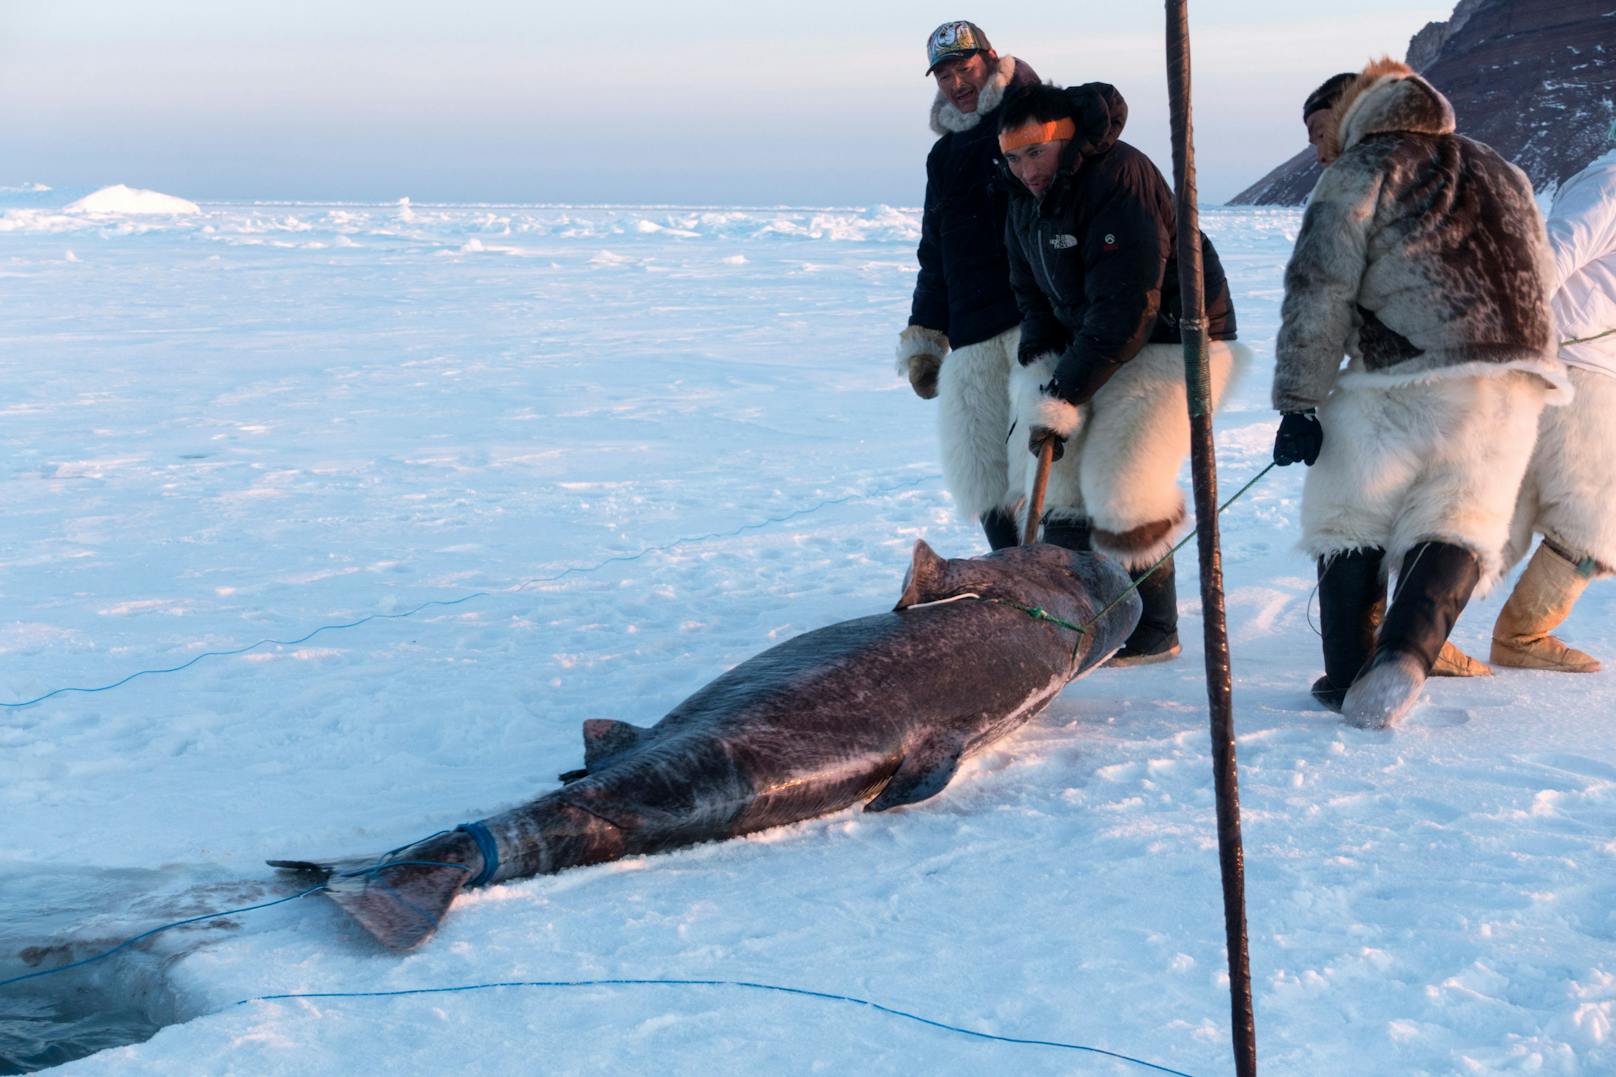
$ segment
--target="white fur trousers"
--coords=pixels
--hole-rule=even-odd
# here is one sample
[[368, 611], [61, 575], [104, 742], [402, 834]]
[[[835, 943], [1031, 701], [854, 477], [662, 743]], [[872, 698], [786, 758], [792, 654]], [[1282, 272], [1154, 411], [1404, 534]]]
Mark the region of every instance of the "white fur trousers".
[[[1147, 567], [1165, 555], [1175, 542], [1185, 515], [1184, 498], [1178, 483], [1179, 472], [1189, 453], [1189, 427], [1182, 344], [1148, 344], [1112, 376], [1089, 404], [1078, 410], [1076, 427], [1066, 443], [1064, 456], [1051, 467], [1045, 500], [1046, 514], [1053, 519], [1086, 518], [1092, 521], [1094, 546], [1131, 569]], [[1050, 355], [1016, 371], [1011, 380], [1018, 422], [1010, 449], [1025, 458], [1028, 486], [1035, 470], [1028, 446], [1028, 433], [1044, 402], [1040, 387], [1050, 379], [1057, 356]], [[1238, 342], [1210, 342], [1209, 357], [1214, 407], [1221, 401], [1237, 372], [1250, 363], [1250, 350]]]
[[1306, 473], [1301, 510], [1304, 549], [1317, 559], [1368, 546], [1386, 550], [1389, 568], [1397, 568], [1407, 550], [1424, 541], [1441, 541], [1470, 550], [1480, 561], [1482, 575], [1475, 594], [1484, 594], [1500, 576], [1517, 495], [1532, 449], [1549, 386], [1533, 374], [1512, 370], [1491, 376], [1453, 375], [1415, 383], [1387, 384], [1365, 375], [1344, 375], [1318, 412], [1324, 440], [1318, 460]]
[[1505, 563], [1514, 564], [1530, 549], [1533, 531], [1544, 534], [1575, 558], [1592, 557], [1605, 573], [1616, 569], [1616, 377], [1579, 367], [1568, 368], [1575, 396], [1567, 406], [1545, 408], [1539, 422], [1537, 443], [1520, 492]]
[[972, 521], [993, 508], [1013, 509], [1019, 500], [1027, 467], [1026, 452], [1007, 452], [1011, 415], [1008, 386], [1011, 369], [1017, 366], [1018, 326], [985, 341], [951, 350], [942, 364], [938, 382], [939, 432], [944, 480], [961, 514]]

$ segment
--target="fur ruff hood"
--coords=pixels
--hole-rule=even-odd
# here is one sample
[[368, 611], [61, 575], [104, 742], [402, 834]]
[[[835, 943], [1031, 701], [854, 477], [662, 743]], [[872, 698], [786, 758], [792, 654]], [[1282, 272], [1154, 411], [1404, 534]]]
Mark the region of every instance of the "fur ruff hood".
[[979, 124], [984, 116], [996, 109], [1002, 102], [1016, 77], [1018, 66], [1031, 71], [1012, 55], [1001, 55], [997, 61], [994, 72], [980, 91], [976, 111], [968, 114], [960, 112], [939, 89], [935, 97], [930, 114], [930, 128], [938, 136], [970, 130]]
[[1411, 68], [1386, 58], [1372, 63], [1348, 86], [1336, 108], [1337, 123], [1328, 135], [1326, 149], [1336, 156], [1373, 135], [1387, 133], [1412, 133], [1432, 135], [1448, 135], [1456, 132], [1455, 116], [1449, 101]]

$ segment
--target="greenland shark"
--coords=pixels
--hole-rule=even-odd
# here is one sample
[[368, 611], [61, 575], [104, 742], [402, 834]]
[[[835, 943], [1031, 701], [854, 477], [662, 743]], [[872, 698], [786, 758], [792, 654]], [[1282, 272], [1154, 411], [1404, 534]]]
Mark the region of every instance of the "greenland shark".
[[884, 811], [922, 801], [944, 790], [963, 760], [1040, 713], [1068, 683], [1092, 670], [1120, 648], [1139, 618], [1140, 602], [1125, 571], [1100, 556], [1042, 544], [1008, 548], [977, 558], [945, 560], [918, 541], [895, 609], [809, 631], [758, 654], [711, 681], [647, 729], [614, 719], [585, 721], [583, 767], [561, 775], [562, 786], [510, 811], [452, 829], [376, 857], [330, 861], [284, 860], [271, 865], [324, 878], [329, 896], [386, 947], [408, 950], [430, 937], [460, 890], [755, 832], [865, 803], [866, 811]]

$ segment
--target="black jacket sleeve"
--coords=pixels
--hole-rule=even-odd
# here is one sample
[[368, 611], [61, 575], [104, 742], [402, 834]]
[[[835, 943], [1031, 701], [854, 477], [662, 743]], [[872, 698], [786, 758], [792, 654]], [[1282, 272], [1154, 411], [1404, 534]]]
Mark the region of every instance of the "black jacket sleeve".
[[1056, 316], [1048, 299], [1034, 275], [1022, 244], [1013, 213], [1006, 220], [1005, 246], [1008, 258], [1010, 283], [1022, 318], [1018, 358], [1023, 365], [1048, 352], [1064, 352], [1068, 344], [1068, 334]]
[[1085, 315], [1058, 368], [1061, 383], [1076, 382], [1080, 370], [1084, 379], [1092, 380], [1097, 370], [1112, 369], [1131, 359], [1150, 338], [1160, 307], [1163, 276], [1171, 251], [1173, 232], [1163, 207], [1152, 197], [1153, 177], [1145, 175], [1138, 160], [1121, 168], [1100, 204], [1095, 207], [1083, 238]]
[[931, 329], [946, 335], [949, 330], [949, 298], [940, 240], [941, 214], [940, 200], [946, 187], [936, 177], [938, 149], [935, 145], [927, 160], [927, 178], [922, 225], [922, 235], [917, 251], [919, 270], [915, 286], [909, 323]]

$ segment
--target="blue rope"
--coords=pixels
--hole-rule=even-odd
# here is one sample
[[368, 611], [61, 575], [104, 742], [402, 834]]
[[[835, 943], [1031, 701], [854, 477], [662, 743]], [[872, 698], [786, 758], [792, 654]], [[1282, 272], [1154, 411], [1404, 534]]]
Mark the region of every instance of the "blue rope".
[[[144, 676], [171, 674], [183, 671], [208, 658], [242, 655], [266, 646], [292, 646], [303, 643], [325, 632], [352, 629], [374, 621], [404, 619], [436, 606], [449, 607], [491, 596], [492, 592], [478, 591], [449, 600], [429, 600], [403, 612], [370, 614], [352, 621], [321, 626], [295, 639], [262, 639], [254, 643], [230, 649], [203, 652], [176, 666], [140, 670], [108, 684], [91, 687], [70, 686], [53, 689], [26, 700], [11, 702], [0, 701], [0, 708], [15, 709], [29, 707], [66, 693], [98, 693], [113, 690]], [[569, 567], [551, 576], [530, 578], [505, 590], [517, 592], [536, 584], [555, 582], [569, 576], [593, 573], [615, 563], [635, 561], [652, 554], [715, 539], [732, 537], [815, 513], [836, 505], [873, 498], [918, 485], [937, 476], [925, 475], [862, 493], [824, 500], [806, 508], [742, 525], [730, 530], [685, 537], [645, 548], [634, 554], [614, 555], [591, 565]]]
[[221, 912], [204, 914], [160, 926], [128, 939], [102, 952], [81, 960], [64, 965], [0, 980], [0, 989], [18, 983], [67, 971], [101, 961], [139, 942], [163, 932], [190, 924], [258, 910], [293, 901], [326, 889], [326, 885], [321, 883], [294, 894], [267, 902]]
[[[857, 997], [793, 987], [746, 981], [693, 979], [619, 978], [569, 981], [506, 981], [465, 985], [366, 992], [324, 992], [271, 994], [239, 1000], [235, 1005], [288, 1000], [355, 998], [386, 998], [466, 992], [505, 988], [567, 988], [617, 986], [735, 987], [866, 1006], [884, 1014], [909, 1020], [948, 1032], [994, 1042], [1055, 1048], [1106, 1056], [1177, 1077], [1192, 1077], [1180, 1071], [1100, 1048], [1051, 1040], [1003, 1036], [958, 1026]], [[69, 964], [0, 980], [0, 988], [90, 965], [162, 932], [198, 922], [246, 913], [287, 903], [327, 889], [323, 882], [291, 895], [263, 903], [192, 917], [157, 927], [122, 942], [102, 952]], [[433, 866], [455, 867], [467, 870], [464, 865], [419, 861], [397, 861], [341, 874], [348, 875], [380, 874], [384, 869], [418, 863]]]
[[466, 833], [473, 839], [483, 859], [483, 869], [465, 884], [468, 889], [473, 889], [483, 886], [493, 878], [500, 865], [497, 843], [488, 829], [482, 822], [470, 822], [455, 828]]
[[385, 998], [478, 991], [505, 988], [566, 988], [623, 986], [735, 987], [866, 1006], [879, 1012], [957, 1034], [994, 1042], [1055, 1048], [1104, 1056], [1177, 1077], [1192, 1077], [1181, 1071], [1109, 1050], [1059, 1041], [998, 1035], [951, 1024], [854, 996], [750, 981], [691, 979], [638, 979], [616, 978], [567, 981], [508, 981], [454, 986], [367, 992], [326, 992], [273, 994], [240, 1000], [234, 1005], [287, 1000], [357, 998]]

